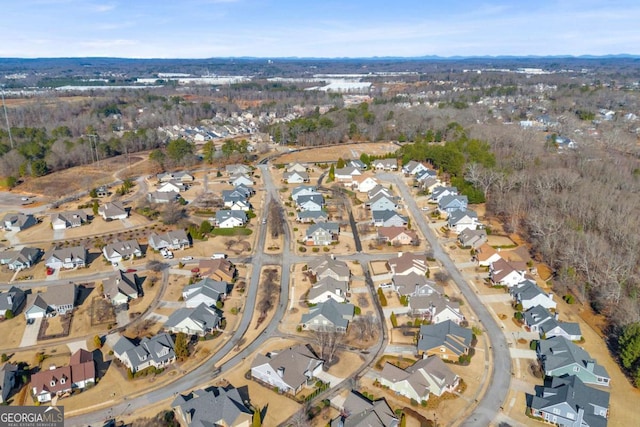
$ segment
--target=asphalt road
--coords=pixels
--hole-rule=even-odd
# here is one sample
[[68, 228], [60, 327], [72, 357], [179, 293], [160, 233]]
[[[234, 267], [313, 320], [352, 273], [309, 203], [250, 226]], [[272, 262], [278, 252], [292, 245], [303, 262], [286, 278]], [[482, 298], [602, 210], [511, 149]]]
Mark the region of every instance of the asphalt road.
[[379, 174], [378, 178], [393, 182], [400, 192], [407, 207], [412, 213], [417, 225], [421, 230], [433, 249], [434, 257], [440, 261], [467, 300], [471, 308], [475, 312], [489, 339], [490, 345], [489, 350], [492, 354], [493, 364], [492, 375], [489, 379], [488, 387], [475, 409], [461, 425], [472, 427], [489, 425], [497, 416], [509, 391], [511, 376], [511, 359], [505, 335], [478, 297], [465, 280], [447, 253], [443, 250], [438, 241], [437, 237], [429, 226], [423, 214], [418, 207], [407, 186], [399, 175], [387, 174]]

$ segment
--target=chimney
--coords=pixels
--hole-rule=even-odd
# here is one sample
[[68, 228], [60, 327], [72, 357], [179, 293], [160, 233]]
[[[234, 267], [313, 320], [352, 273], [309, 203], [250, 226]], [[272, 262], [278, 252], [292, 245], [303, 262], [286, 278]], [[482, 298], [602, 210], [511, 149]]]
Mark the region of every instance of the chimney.
[[284, 374], [284, 367], [280, 367], [277, 369], [277, 373], [280, 378], [283, 378]]
[[9, 306], [11, 307], [13, 304], [13, 299], [11, 295], [7, 295], [7, 301]]
[[398, 251], [398, 257], [402, 257], [403, 253], [401, 250], [399, 253]]
[[559, 312], [556, 311], [554, 314], [554, 318], [557, 322], [559, 319]]

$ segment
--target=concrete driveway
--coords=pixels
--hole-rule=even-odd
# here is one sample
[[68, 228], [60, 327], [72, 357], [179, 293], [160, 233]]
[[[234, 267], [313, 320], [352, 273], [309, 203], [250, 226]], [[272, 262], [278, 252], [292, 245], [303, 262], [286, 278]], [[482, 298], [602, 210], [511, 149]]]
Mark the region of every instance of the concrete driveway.
[[32, 346], [37, 344], [37, 338], [40, 327], [43, 319], [42, 318], [34, 319], [34, 323], [30, 325], [28, 324], [26, 325], [20, 345], [22, 347]]

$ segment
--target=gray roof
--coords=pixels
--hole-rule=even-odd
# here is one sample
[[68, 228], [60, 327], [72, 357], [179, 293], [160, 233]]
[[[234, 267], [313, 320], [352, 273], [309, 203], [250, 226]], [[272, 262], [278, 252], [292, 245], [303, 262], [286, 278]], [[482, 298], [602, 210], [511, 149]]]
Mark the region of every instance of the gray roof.
[[108, 202], [103, 205], [99, 206], [98, 211], [99, 214], [105, 216], [106, 218], [110, 218], [121, 215], [127, 213], [127, 212], [122, 203], [117, 201]]
[[46, 292], [28, 295], [27, 302], [25, 310], [29, 310], [30, 307], [36, 306], [47, 312], [49, 307], [57, 307], [75, 304], [76, 290], [75, 285], [71, 283], [59, 286], [56, 286], [55, 289], [51, 288]]
[[221, 295], [226, 294], [228, 290], [228, 283], [223, 281], [217, 281], [207, 277], [193, 284], [184, 287], [182, 293], [188, 295], [187, 300], [201, 294], [209, 297], [215, 300], [219, 300]]
[[121, 293], [125, 295], [130, 295], [134, 294], [139, 295], [140, 289], [136, 273], [126, 273], [121, 270], [118, 270], [115, 275], [103, 280], [103, 291], [109, 298], [113, 298], [117, 295]]
[[479, 229], [475, 230], [467, 228], [458, 235], [458, 238], [463, 245], [464, 246], [471, 246], [477, 248], [481, 244], [487, 240], [487, 234], [485, 229]]
[[446, 195], [441, 198], [437, 206], [441, 209], [445, 209], [452, 205], [458, 205], [466, 207], [468, 204], [468, 199], [466, 195]]
[[439, 187], [435, 187], [432, 191], [431, 196], [432, 199], [436, 199], [440, 194], [448, 192], [451, 193], [457, 194], [459, 192], [458, 191], [457, 187], [437, 186]]
[[420, 329], [418, 344], [418, 350], [426, 351], [437, 347], [444, 346], [448, 348], [454, 353], [461, 356], [470, 347], [472, 339], [472, 330], [461, 327], [449, 320], [433, 325], [422, 325]]
[[553, 377], [547, 387], [537, 387], [535, 396], [527, 395], [528, 405], [534, 409], [552, 413], [554, 407], [560, 409], [559, 415], [563, 417], [563, 421], [571, 423], [571, 419], [567, 420], [566, 413], [571, 412], [575, 421], [571, 424], [563, 424], [569, 426], [598, 427], [605, 427], [608, 419], [596, 412], [596, 408], [608, 409], [610, 397], [608, 392], [586, 386], [576, 375], [562, 378]]
[[395, 211], [389, 210], [383, 210], [379, 211], [377, 210], [373, 210], [372, 213], [373, 220], [376, 222], [380, 221], [385, 222], [397, 216], [405, 223], [409, 222], [408, 221], [408, 217], [401, 215]]
[[312, 193], [318, 194], [316, 187], [311, 185], [300, 185], [292, 189], [291, 194], [293, 199], [295, 200], [297, 195], [300, 193], [307, 194], [314, 194]]
[[353, 391], [346, 397], [343, 410], [346, 416], [340, 416], [331, 421], [331, 427], [395, 427], [399, 424], [395, 414], [384, 398], [374, 401], [369, 400], [357, 392]]
[[173, 402], [171, 406], [180, 408], [181, 412], [190, 418], [190, 422], [185, 421], [189, 427], [211, 427], [222, 424], [231, 426], [236, 425], [236, 421], [241, 414], [246, 414], [252, 416], [253, 412], [246, 407], [240, 394], [237, 389], [233, 388], [225, 389], [221, 387], [214, 387], [205, 390], [201, 389], [186, 395], [179, 395]]
[[448, 224], [451, 225], [455, 225], [467, 216], [471, 218], [475, 218], [476, 219], [478, 218], [477, 213], [471, 210], [467, 209], [463, 210], [458, 210], [451, 213], [448, 219]]
[[555, 317], [551, 317], [549, 320], [543, 323], [539, 327], [541, 332], [541, 336], [543, 333], [548, 338], [552, 338], [558, 334], [554, 333], [553, 330], [557, 328], [561, 330], [566, 334], [572, 336], [582, 336], [581, 329], [579, 323], [573, 322], [562, 322], [555, 319]]
[[75, 247], [53, 248], [46, 253], [44, 257], [45, 263], [48, 263], [52, 261], [56, 261], [65, 262], [66, 260], [75, 261], [80, 260], [86, 264], [87, 258], [87, 249], [83, 246], [73, 246]]
[[163, 192], [155, 191], [148, 194], [148, 201], [156, 203], [161, 202], [172, 202], [178, 199], [180, 193], [174, 191]]
[[12, 214], [12, 213], [5, 215], [3, 220], [5, 227], [9, 223], [12, 228], [17, 228], [21, 230], [27, 228], [36, 224], [37, 222], [35, 218], [32, 214], [25, 214], [21, 212], [20, 213]]
[[130, 240], [122, 241], [117, 241], [107, 245], [103, 248], [103, 252], [108, 258], [112, 258], [114, 255], [118, 254], [123, 257], [127, 257], [132, 256], [137, 253], [141, 253], [141, 249], [139, 244], [135, 238]]
[[221, 193], [224, 202], [243, 201], [247, 201], [249, 196], [246, 191], [243, 191], [237, 188], [232, 190], [223, 190]]
[[184, 229], [178, 229], [173, 231], [169, 231], [160, 235], [155, 233], [150, 234], [148, 238], [149, 245], [155, 249], [163, 248], [171, 246], [188, 245], [189, 243], [189, 239]]
[[299, 220], [310, 219], [315, 221], [320, 220], [324, 220], [328, 219], [328, 215], [325, 211], [319, 210], [317, 211], [302, 211], [297, 213], [297, 217]]
[[307, 194], [299, 195], [296, 200], [297, 205], [301, 205], [308, 202], [312, 202], [320, 206], [324, 206], [324, 198], [321, 194], [317, 193], [319, 194]]
[[[429, 383], [425, 377], [430, 376], [436, 384], [440, 384], [444, 387], [453, 385], [456, 381], [457, 375], [449, 369], [445, 363], [439, 358], [435, 356], [431, 356], [419, 360], [404, 370], [388, 362], [384, 366], [380, 376], [385, 379], [393, 383], [406, 380], [420, 397], [426, 395], [427, 391], [434, 392], [434, 390], [430, 390]], [[439, 394], [437, 389], [435, 394]]]
[[336, 294], [340, 292], [339, 294], [344, 297], [348, 289], [348, 281], [337, 280], [330, 276], [326, 276], [321, 279], [315, 284], [310, 288], [308, 295], [308, 299], [312, 300], [319, 296], [328, 291]]
[[[557, 336], [548, 339], [539, 341], [538, 345], [539, 349], [538, 353], [543, 363], [544, 368], [547, 372], [562, 368], [569, 365], [576, 364], [586, 369], [588, 362], [596, 362], [586, 351], [564, 337]], [[593, 370], [594, 374], [603, 377], [609, 377], [604, 367], [598, 364], [594, 363]]]
[[239, 210], [218, 210], [215, 215], [215, 219], [218, 224], [222, 223], [227, 220], [231, 218], [235, 218], [245, 223], [247, 222], [247, 215], [245, 211]]
[[175, 358], [174, 343], [170, 335], [165, 333], [160, 333], [150, 338], [144, 337], [137, 345], [133, 342], [124, 336], [120, 338], [113, 348], [114, 353], [118, 356], [126, 354], [135, 371], [139, 365], [149, 359], [158, 365], [164, 363], [168, 360]]
[[284, 370], [282, 380], [294, 390], [304, 383], [308, 377], [304, 374], [312, 371], [325, 362], [318, 358], [308, 345], [298, 345], [283, 350], [277, 353], [273, 352], [266, 355], [258, 354], [252, 364], [252, 368], [266, 364], [269, 364], [273, 371]]
[[405, 275], [393, 275], [392, 280], [397, 291], [401, 295], [423, 295], [433, 293], [443, 293], [443, 288], [434, 282], [429, 280], [423, 275], [412, 272]]
[[65, 222], [66, 226], [79, 225], [87, 221], [87, 214], [81, 210], [76, 211], [70, 211], [51, 214], [51, 221], [52, 223], [58, 219]]
[[10, 250], [0, 253], [0, 258], [4, 264], [34, 264], [39, 259], [42, 252], [39, 248], [27, 247], [23, 247], [17, 250]]
[[526, 325], [531, 326], [538, 325], [549, 320], [553, 318], [553, 315], [544, 307], [540, 305], [537, 305], [530, 308], [523, 313], [524, 320]]
[[380, 194], [385, 194], [389, 197], [393, 197], [391, 192], [392, 191], [380, 184], [377, 184], [376, 186], [367, 193], [369, 198], [372, 199], [376, 196]]
[[450, 301], [438, 293], [434, 293], [430, 295], [424, 295], [412, 296], [409, 300], [409, 307], [413, 310], [426, 310], [430, 308], [434, 309], [434, 316], [448, 308], [459, 313], [460, 313], [460, 303]]
[[360, 173], [359, 169], [351, 166], [347, 166], [343, 168], [338, 168], [334, 169], [335, 175], [352, 175], [355, 173], [356, 175], [360, 175]]
[[354, 311], [354, 305], [347, 303], [339, 303], [332, 299], [327, 300], [329, 301], [319, 303], [310, 309], [309, 313], [302, 315], [301, 322], [304, 324], [309, 322], [317, 316], [322, 316], [332, 323], [334, 327], [347, 329], [349, 321], [348, 319], [353, 317]]
[[547, 297], [550, 296], [542, 290], [535, 282], [527, 281], [520, 286], [514, 287], [511, 291], [512, 295], [517, 298], [521, 301], [527, 301], [532, 299], [540, 295]]
[[26, 298], [26, 294], [22, 289], [12, 286], [8, 291], [0, 293], [0, 310], [4, 311], [7, 310], [11, 310], [15, 314], [17, 310], [24, 302]]
[[315, 224], [308, 227], [306, 234], [307, 236], [311, 236], [315, 232], [320, 229], [325, 230], [330, 233], [335, 234], [339, 233], [339, 224], [334, 222], [323, 222]]
[[350, 270], [345, 262], [334, 259], [327, 255], [321, 257], [317, 257], [307, 262], [308, 268], [315, 274], [319, 277], [325, 277], [329, 271], [331, 271], [342, 277], [350, 277]]
[[194, 308], [180, 308], [171, 315], [165, 323], [164, 327], [169, 329], [175, 327], [180, 323], [186, 319], [189, 318], [197, 324], [203, 332], [216, 328], [220, 322], [222, 316], [219, 310], [210, 307], [203, 303]]

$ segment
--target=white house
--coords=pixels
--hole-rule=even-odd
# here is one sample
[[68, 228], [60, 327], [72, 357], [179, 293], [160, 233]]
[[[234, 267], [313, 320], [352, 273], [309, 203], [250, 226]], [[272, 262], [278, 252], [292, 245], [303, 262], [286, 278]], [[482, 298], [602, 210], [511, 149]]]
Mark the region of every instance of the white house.
[[272, 387], [276, 387], [282, 392], [294, 395], [301, 391], [305, 385], [310, 384], [315, 381], [314, 378], [321, 373], [324, 362], [308, 346], [302, 345], [288, 348], [278, 352], [267, 353], [266, 355], [258, 354], [252, 363], [251, 372], [252, 377], [260, 382], [265, 383]]
[[465, 230], [476, 230], [481, 224], [478, 220], [477, 214], [471, 210], [467, 209], [465, 210], [458, 210], [451, 212], [447, 220], [447, 224], [449, 229], [453, 230], [457, 234], [459, 234]]
[[247, 221], [247, 217], [246, 213], [242, 210], [222, 210], [216, 212], [215, 221], [215, 225], [219, 228], [230, 228], [241, 227], [245, 225]]

